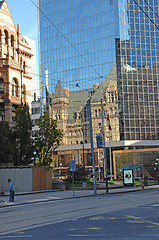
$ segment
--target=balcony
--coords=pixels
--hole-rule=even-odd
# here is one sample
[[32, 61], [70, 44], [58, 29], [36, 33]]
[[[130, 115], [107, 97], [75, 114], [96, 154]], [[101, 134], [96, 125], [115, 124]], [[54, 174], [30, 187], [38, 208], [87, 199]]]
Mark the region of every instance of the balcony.
[[1, 58], [0, 61], [0, 66], [7, 65], [11, 67], [13, 67], [19, 69], [20, 69], [20, 63], [14, 60], [5, 58]]

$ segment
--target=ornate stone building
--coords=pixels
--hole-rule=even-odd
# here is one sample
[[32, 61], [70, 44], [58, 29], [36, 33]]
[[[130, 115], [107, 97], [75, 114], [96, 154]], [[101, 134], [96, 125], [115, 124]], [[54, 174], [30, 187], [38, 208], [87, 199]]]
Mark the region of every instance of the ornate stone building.
[[30, 62], [33, 55], [31, 48], [28, 43], [22, 35], [19, 30], [19, 24], [16, 28], [6, 1], [6, 0], [0, 2], [0, 101], [1, 121], [7, 121], [11, 124], [16, 109], [21, 102], [27, 102], [30, 106], [32, 101], [31, 92], [31, 84], [32, 78], [30, 68]]
[[[63, 88], [61, 83], [59, 80], [57, 83], [54, 94], [50, 95], [52, 105], [51, 103], [50, 113], [51, 117], [58, 119], [58, 128], [62, 129], [64, 136], [62, 142], [62, 144], [66, 150], [60, 152], [60, 147], [58, 150], [56, 160], [57, 158], [57, 167], [59, 164], [59, 159], [63, 166], [69, 166], [69, 160], [76, 160], [76, 163], [83, 164], [83, 160], [86, 165], [91, 165], [90, 159], [91, 155], [90, 142], [90, 135], [88, 111], [88, 100], [91, 99], [91, 111], [93, 131], [93, 141], [95, 144], [94, 153], [95, 151], [95, 159], [96, 165], [98, 165], [98, 161], [102, 159], [103, 153], [103, 149], [97, 149], [96, 144], [96, 134], [102, 132], [101, 98], [102, 98], [105, 138], [105, 142], [114, 141], [119, 141], [119, 121], [118, 110], [117, 89], [117, 85], [115, 79], [112, 79], [112, 74], [115, 70], [114, 66], [104, 81], [100, 84], [97, 83], [91, 88], [83, 90], [71, 91], [68, 89]], [[110, 132], [107, 126], [106, 119], [109, 113], [111, 128], [112, 129]]]

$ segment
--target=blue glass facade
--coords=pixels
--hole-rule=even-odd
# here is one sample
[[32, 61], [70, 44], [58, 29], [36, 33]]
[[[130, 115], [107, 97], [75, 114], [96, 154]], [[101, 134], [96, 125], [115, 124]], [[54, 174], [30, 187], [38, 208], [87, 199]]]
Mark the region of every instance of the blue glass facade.
[[[159, 49], [158, 0], [87, 0], [39, 0], [39, 23], [40, 55], [41, 95], [43, 102], [43, 110], [46, 109], [46, 88], [52, 98], [56, 95], [57, 89], [57, 85], [65, 91], [58, 92], [63, 98], [69, 88], [69, 93], [75, 103], [69, 106], [73, 108], [67, 112], [67, 124], [73, 123], [73, 118], [77, 120], [78, 111], [75, 111], [75, 106], [84, 108], [82, 102], [88, 97], [85, 97], [86, 92], [92, 94], [94, 84], [99, 84], [104, 91], [105, 85], [102, 85], [107, 77], [117, 84], [117, 95], [119, 127], [119, 140], [151, 140], [159, 139], [159, 121], [158, 92], [159, 81], [158, 79]], [[98, 91], [98, 100], [104, 97], [103, 91]], [[58, 109], [63, 113], [68, 106], [66, 102], [62, 110]], [[73, 97], [75, 93], [84, 93], [78, 97]], [[105, 111], [111, 115], [111, 106]], [[46, 80], [46, 68], [48, 71], [48, 83]], [[97, 111], [93, 110], [96, 117]], [[98, 128], [95, 132], [100, 132]], [[79, 119], [83, 118], [80, 115]], [[93, 101], [95, 102], [95, 96]]]

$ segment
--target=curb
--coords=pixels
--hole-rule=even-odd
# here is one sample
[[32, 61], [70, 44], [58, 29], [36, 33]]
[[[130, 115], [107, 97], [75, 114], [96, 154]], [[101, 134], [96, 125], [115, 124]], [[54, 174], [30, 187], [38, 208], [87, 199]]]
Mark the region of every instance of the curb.
[[[34, 200], [30, 202], [26, 202], [16, 203], [8, 205], [4, 205], [0, 206], [0, 208], [7, 207], [16, 206], [32, 204], [34, 203], [34, 204], [38, 203], [49, 202], [65, 200], [79, 198], [93, 197], [98, 196], [114, 194], [121, 194], [134, 192], [147, 190], [151, 190], [154, 188], [148, 187], [150, 188], [144, 188], [136, 189], [138, 188], [132, 189], [130, 189], [126, 191], [122, 191], [114, 192], [93, 194], [80, 196], [75, 196], [63, 198], [55, 199], [38, 200]], [[38, 190], [38, 192], [23, 194], [18, 194], [15, 196], [22, 195], [26, 195], [40, 193], [51, 192], [55, 192], [53, 191], [41, 191], [39, 192]], [[159, 189], [159, 186], [156, 188], [155, 189]], [[64, 190], [59, 190], [62, 191]], [[6, 194], [5, 196], [7, 196]]]

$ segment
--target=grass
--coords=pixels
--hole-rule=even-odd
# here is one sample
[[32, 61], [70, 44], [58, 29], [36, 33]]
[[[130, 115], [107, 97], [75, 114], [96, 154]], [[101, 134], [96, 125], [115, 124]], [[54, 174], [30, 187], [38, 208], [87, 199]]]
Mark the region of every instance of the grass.
[[[78, 181], [80, 182], [76, 182], [74, 183], [74, 187], [83, 187], [83, 185], [82, 181]], [[153, 185], [158, 184], [158, 179], [157, 181], [153, 180], [148, 180], [148, 185]], [[123, 184], [123, 181], [122, 180], [118, 181], [116, 180], [112, 181], [108, 180], [108, 184], [115, 184], [115, 182], [117, 182]], [[87, 180], [87, 187], [91, 187], [93, 184], [93, 180]], [[53, 183], [56, 182], [63, 182], [63, 180], [59, 179], [53, 179]], [[136, 180], [135, 183], [137, 185], [141, 185], [141, 180]], [[105, 184], [105, 181], [98, 181], [100, 180], [96, 181], [96, 183], [100, 183]], [[72, 187], [73, 185], [72, 183], [69, 183], [69, 186]]]

